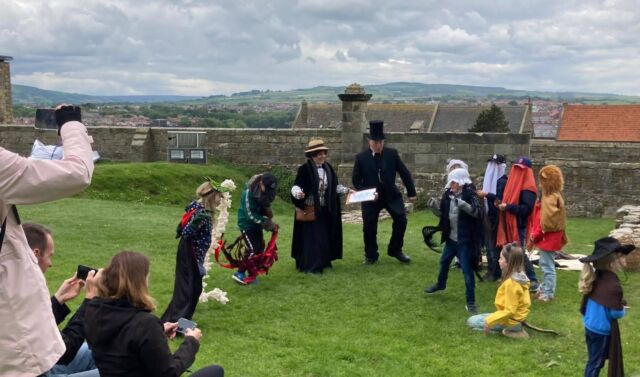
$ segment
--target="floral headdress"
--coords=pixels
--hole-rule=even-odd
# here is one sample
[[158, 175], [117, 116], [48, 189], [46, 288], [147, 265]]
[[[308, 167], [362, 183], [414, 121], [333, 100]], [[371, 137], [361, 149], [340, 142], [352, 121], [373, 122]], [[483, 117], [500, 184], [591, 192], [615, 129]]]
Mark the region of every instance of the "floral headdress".
[[219, 183], [213, 179], [205, 175], [204, 179], [208, 181], [211, 185], [213, 189], [221, 193], [230, 192], [235, 190], [236, 188], [235, 183], [231, 180], [227, 179], [225, 180], [221, 183]]

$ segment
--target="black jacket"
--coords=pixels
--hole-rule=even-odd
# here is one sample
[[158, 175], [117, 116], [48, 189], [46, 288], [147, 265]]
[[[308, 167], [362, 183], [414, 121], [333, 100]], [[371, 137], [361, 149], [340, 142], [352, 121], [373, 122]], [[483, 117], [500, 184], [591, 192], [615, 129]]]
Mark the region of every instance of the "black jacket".
[[146, 310], [134, 307], [125, 299], [107, 299], [95, 298], [87, 304], [85, 323], [88, 344], [92, 350], [95, 361], [102, 377], [118, 376], [127, 377], [167, 377], [180, 376], [193, 362], [200, 345], [194, 337], [186, 337], [175, 353], [171, 354], [164, 331], [163, 325], [158, 318]]
[[[458, 243], [470, 243], [475, 246], [479, 246], [482, 241], [482, 217], [483, 211], [475, 193], [475, 188], [472, 184], [463, 185], [462, 193], [460, 198], [471, 205], [473, 211], [477, 217], [473, 217], [462, 210], [459, 211], [458, 218], [458, 226], [457, 233]], [[449, 189], [447, 189], [441, 199], [440, 209], [441, 213], [439, 226], [442, 230], [442, 243], [446, 242], [449, 238], [451, 227], [449, 217], [449, 212], [452, 200], [449, 195], [453, 195]]]
[[[86, 298], [64, 328], [60, 332], [66, 347], [65, 353], [60, 358], [57, 363], [66, 365], [74, 359], [79, 349], [82, 345], [84, 341], [84, 315], [87, 301]], [[63, 322], [66, 317], [70, 312], [70, 310], [66, 304], [61, 304], [53, 295], [51, 299], [53, 314], [58, 325]]]
[[488, 193], [487, 198], [488, 211], [487, 215], [489, 219], [491, 225], [491, 229], [493, 230], [497, 229], [498, 222], [499, 218], [499, 211], [494, 204], [496, 199], [502, 201], [504, 191], [508, 179], [508, 175], [504, 175], [498, 179], [496, 185], [496, 194]]
[[396, 173], [399, 173], [403, 183], [407, 190], [407, 197], [416, 197], [416, 191], [413, 180], [409, 171], [400, 158], [396, 149], [384, 147], [381, 156], [381, 161], [380, 172], [372, 154], [372, 152], [369, 148], [356, 155], [352, 177], [353, 184], [357, 190], [374, 188], [378, 188], [379, 194], [386, 199], [391, 199], [402, 196], [395, 183]]
[[537, 193], [530, 191], [526, 190], [522, 190], [520, 196], [519, 200], [519, 204], [508, 204], [506, 210], [516, 215], [517, 219], [517, 225], [519, 229], [525, 229], [527, 226], [529, 217], [533, 210], [537, 197]]

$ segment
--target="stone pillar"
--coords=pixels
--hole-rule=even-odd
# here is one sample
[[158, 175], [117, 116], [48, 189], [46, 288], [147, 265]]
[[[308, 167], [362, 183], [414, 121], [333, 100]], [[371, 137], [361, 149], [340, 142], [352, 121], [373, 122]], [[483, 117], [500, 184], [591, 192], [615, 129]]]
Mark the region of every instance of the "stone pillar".
[[8, 56], [0, 56], [0, 124], [9, 124], [13, 123], [12, 108], [12, 100], [9, 62], [13, 59]]
[[304, 98], [301, 104], [299, 117], [301, 124], [302, 122], [302, 128], [306, 128], [308, 125], [308, 104], [307, 102]]
[[341, 160], [338, 166], [338, 176], [341, 183], [346, 186], [351, 186], [351, 176], [356, 153], [359, 153], [364, 147], [364, 134], [367, 130], [368, 126], [368, 122], [366, 118], [367, 104], [372, 95], [366, 94], [364, 88], [357, 83], [353, 83], [346, 88], [344, 93], [338, 95], [342, 103], [342, 119], [337, 128], [341, 131]]

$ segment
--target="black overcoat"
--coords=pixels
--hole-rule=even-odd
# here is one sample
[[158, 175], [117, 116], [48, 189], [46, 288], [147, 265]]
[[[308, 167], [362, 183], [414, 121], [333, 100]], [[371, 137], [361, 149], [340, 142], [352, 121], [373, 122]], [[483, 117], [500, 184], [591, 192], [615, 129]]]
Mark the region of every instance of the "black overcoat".
[[[342, 258], [343, 251], [342, 244], [343, 240], [342, 235], [341, 210], [340, 199], [337, 193], [337, 188], [338, 180], [335, 171], [329, 163], [325, 162], [323, 166], [328, 178], [328, 187], [325, 193], [325, 199], [329, 215], [327, 219], [327, 225], [329, 244], [329, 252], [328, 257], [330, 261]], [[310, 158], [305, 164], [301, 165], [298, 169], [294, 184], [300, 187], [304, 192], [306, 196], [313, 195], [316, 212], [317, 217], [320, 209], [319, 194], [318, 190], [319, 184], [319, 179], [316, 166]], [[294, 259], [298, 259], [302, 255], [305, 244], [305, 240], [302, 233], [302, 227], [307, 224], [294, 220], [291, 255]], [[291, 198], [294, 205], [299, 208], [304, 208], [305, 199], [297, 199], [292, 196]], [[311, 239], [306, 242], [313, 242]]]

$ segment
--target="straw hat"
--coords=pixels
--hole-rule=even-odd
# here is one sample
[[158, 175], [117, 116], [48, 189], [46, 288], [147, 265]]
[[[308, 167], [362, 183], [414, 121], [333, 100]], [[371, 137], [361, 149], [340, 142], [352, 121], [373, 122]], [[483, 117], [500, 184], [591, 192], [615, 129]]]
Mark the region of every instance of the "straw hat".
[[319, 151], [328, 151], [328, 149], [325, 145], [323, 140], [321, 139], [313, 139], [311, 140], [310, 140], [305, 151], [305, 154], [314, 152]]

